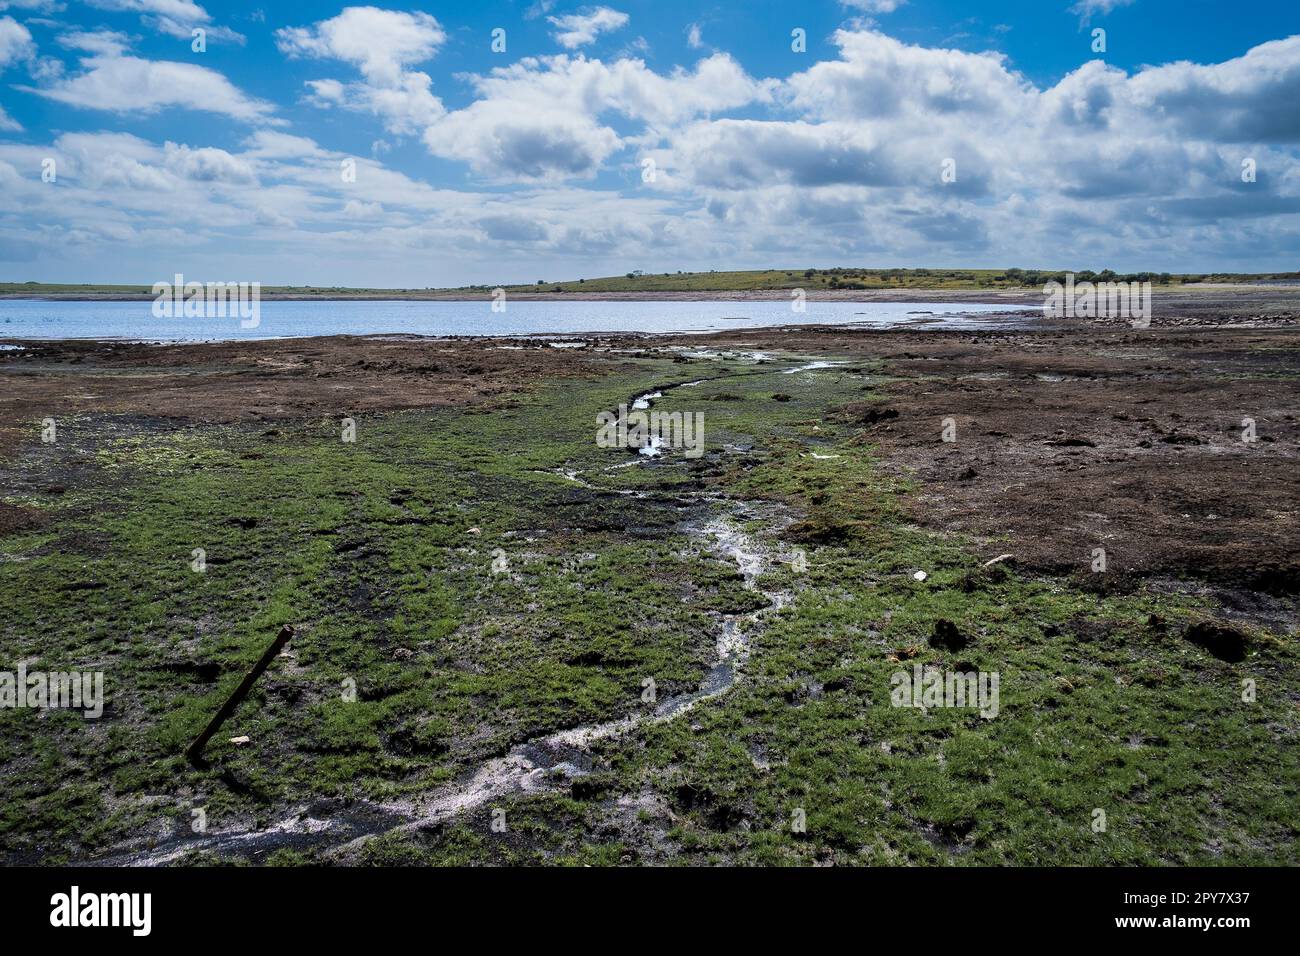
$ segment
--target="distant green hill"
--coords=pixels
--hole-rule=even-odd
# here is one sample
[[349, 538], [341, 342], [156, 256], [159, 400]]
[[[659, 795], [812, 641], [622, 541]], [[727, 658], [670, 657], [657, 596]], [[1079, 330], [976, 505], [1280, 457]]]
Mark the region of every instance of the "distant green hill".
[[[803, 288], [809, 290], [947, 289], [965, 290], [1037, 288], [1054, 279], [1063, 282], [1067, 273], [1032, 269], [883, 269], [835, 268], [716, 272], [627, 274], [622, 276], [552, 282], [541, 280], [531, 285], [505, 286], [508, 291], [620, 292], [727, 291], [772, 290]], [[1205, 281], [1236, 282], [1300, 280], [1300, 273], [1240, 275], [1224, 274], [1115, 273], [1110, 270], [1098, 272], [1083, 270], [1074, 273], [1077, 281], [1148, 281], [1163, 286]]]
[[[802, 288], [810, 291], [912, 289], [960, 290], [1038, 289], [1050, 280], [1064, 281], [1066, 272], [1029, 269], [873, 269], [848, 268], [656, 273], [630, 273], [620, 276], [504, 285], [510, 293], [709, 292], [776, 290]], [[1278, 281], [1300, 282], [1300, 273], [1244, 274], [1195, 274], [1094, 272], [1085, 269], [1074, 273], [1077, 281], [1148, 281], [1164, 287], [1200, 282], [1229, 282], [1252, 283]], [[304, 286], [262, 286], [263, 295], [317, 296], [322, 298], [413, 297], [460, 292], [480, 294], [496, 287], [483, 284], [450, 288], [360, 288]], [[32, 282], [0, 282], [0, 294], [16, 295], [93, 296], [150, 295], [149, 285], [51, 284]]]

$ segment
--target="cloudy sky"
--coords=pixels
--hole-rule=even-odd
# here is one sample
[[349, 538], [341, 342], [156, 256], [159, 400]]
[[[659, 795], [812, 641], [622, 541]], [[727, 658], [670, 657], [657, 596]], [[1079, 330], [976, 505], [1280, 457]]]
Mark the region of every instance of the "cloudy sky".
[[1293, 0], [829, 0], [725, 2], [658, 0], [577, 6], [559, 0], [360, 6], [313, 2], [258, 5], [182, 0], [0, 0], [0, 280], [152, 282], [178, 272], [203, 280], [422, 287], [660, 271], [817, 266], [963, 266], [1251, 271], [1300, 270], [1300, 5]]

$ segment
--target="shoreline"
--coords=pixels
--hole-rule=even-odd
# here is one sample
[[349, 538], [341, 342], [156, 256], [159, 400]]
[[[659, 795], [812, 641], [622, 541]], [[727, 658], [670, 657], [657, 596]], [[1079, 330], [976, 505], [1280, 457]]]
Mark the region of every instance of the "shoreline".
[[[1041, 302], [1045, 293], [1038, 287], [992, 290], [912, 287], [869, 289], [829, 289], [812, 287], [805, 289], [807, 301], [919, 302], [1003, 304], [1027, 301]], [[514, 291], [505, 287], [509, 300], [526, 301], [655, 302], [788, 301], [795, 287], [777, 289], [661, 291]], [[429, 301], [478, 302], [492, 298], [493, 290], [428, 290], [394, 291], [366, 290], [355, 294], [286, 292], [271, 289], [260, 292], [261, 301], [355, 302]], [[1194, 297], [1222, 295], [1226, 293], [1289, 293], [1300, 295], [1300, 285], [1280, 283], [1241, 284], [1209, 283], [1152, 287], [1156, 297]], [[153, 301], [153, 293], [91, 292], [33, 294], [0, 292], [0, 301], [99, 302]]]
[[[441, 335], [402, 331], [351, 333], [330, 332], [299, 336], [164, 339], [135, 337], [92, 337], [44, 338], [25, 335], [6, 336], [0, 323], [0, 343], [27, 348], [35, 344], [65, 342], [166, 345], [252, 345], [258, 342], [293, 341], [307, 342], [337, 338], [368, 340], [388, 338], [433, 342], [456, 341], [524, 340], [544, 337], [567, 340], [601, 341], [628, 337], [659, 341], [678, 336], [702, 337], [760, 332], [791, 332], [810, 329], [864, 333], [963, 331], [975, 332], [1056, 330], [1063, 331], [1130, 327], [1125, 320], [1089, 319], [1054, 319], [1042, 315], [1043, 300], [1040, 293], [1018, 292], [985, 293], [947, 290], [893, 290], [870, 293], [855, 291], [809, 293], [812, 302], [855, 302], [863, 304], [948, 304], [958, 307], [941, 321], [929, 322], [930, 316], [916, 316], [913, 320], [883, 327], [864, 322], [813, 323], [791, 322], [718, 329], [651, 331], [623, 330], [586, 331], [552, 330]], [[1245, 290], [1239, 287], [1206, 287], [1196, 290], [1156, 290], [1152, 297], [1152, 327], [1229, 328], [1291, 327], [1300, 323], [1300, 286]], [[656, 302], [784, 301], [789, 297], [777, 291], [742, 293], [680, 293], [642, 294], [608, 293], [588, 296], [548, 293], [520, 294], [513, 301]], [[0, 296], [0, 301], [147, 301], [149, 297], [68, 297], [41, 299]], [[963, 319], [997, 323], [1000, 327], [963, 330], [951, 323]], [[1008, 311], [963, 314], [960, 305], [1000, 305]], [[321, 298], [322, 302], [403, 301], [409, 299]], [[313, 297], [268, 295], [266, 301], [318, 301]], [[435, 296], [426, 300], [482, 303], [482, 299]]]

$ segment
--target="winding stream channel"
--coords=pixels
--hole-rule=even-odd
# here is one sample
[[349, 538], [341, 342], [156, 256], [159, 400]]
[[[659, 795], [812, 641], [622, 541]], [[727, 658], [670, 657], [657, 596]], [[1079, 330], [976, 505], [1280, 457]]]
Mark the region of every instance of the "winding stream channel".
[[[622, 736], [647, 723], [675, 720], [700, 703], [729, 691], [750, 654], [755, 635], [790, 601], [789, 592], [762, 590], [757, 581], [775, 560], [791, 560], [765, 547], [741, 528], [741, 521], [761, 517], [778, 525], [789, 518], [776, 506], [725, 498], [705, 491], [690, 494], [712, 513], [706, 518], [691, 518], [678, 527], [700, 548], [738, 566], [745, 587], [762, 595], [766, 603], [756, 611], [717, 615], [714, 660], [696, 690], [659, 701], [652, 710], [611, 721], [560, 730], [517, 745], [503, 756], [490, 759], [449, 785], [408, 799], [379, 802], [361, 800], [325, 801], [299, 806], [275, 823], [257, 830], [234, 828], [169, 839], [151, 848], [97, 860], [102, 865], [155, 866], [174, 862], [194, 852], [258, 856], [280, 848], [327, 847], [327, 857], [343, 858], [377, 835], [419, 831], [509, 795], [561, 790], [593, 768], [592, 744]], [[661, 386], [634, 398], [628, 405], [641, 412], [674, 389], [702, 384], [703, 380]], [[588, 482], [583, 472], [560, 468], [558, 474], [588, 489], [607, 490]], [[640, 449], [637, 457], [600, 470], [649, 464], [654, 458]], [[778, 370], [791, 373], [828, 367], [831, 363], [818, 362]], [[626, 488], [618, 493], [644, 497], [654, 493]]]

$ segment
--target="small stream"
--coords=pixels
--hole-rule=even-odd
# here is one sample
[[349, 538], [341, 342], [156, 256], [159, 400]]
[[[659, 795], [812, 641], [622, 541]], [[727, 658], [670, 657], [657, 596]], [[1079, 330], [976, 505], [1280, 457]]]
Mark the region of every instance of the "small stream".
[[[703, 701], [725, 693], [735, 682], [738, 668], [748, 659], [753, 636], [765, 619], [776, 613], [790, 601], [787, 592], [761, 591], [756, 582], [772, 559], [751, 536], [740, 530], [732, 516], [720, 516], [684, 529], [706, 549], [737, 564], [747, 588], [761, 592], [769, 604], [753, 612], [719, 616], [714, 661], [696, 690], [659, 701], [649, 713], [559, 731], [514, 747], [504, 756], [484, 762], [470, 777], [431, 794], [410, 800], [382, 804], [382, 810], [408, 818], [397, 832], [409, 832], [444, 821], [515, 792], [529, 793], [565, 789], [572, 779], [589, 773], [594, 765], [590, 747], [599, 741], [622, 736], [644, 724], [675, 719]], [[363, 837], [337, 849], [344, 854], [367, 837]]]
[[[95, 861], [99, 865], [155, 866], [173, 862], [192, 852], [262, 854], [281, 847], [328, 847], [327, 855], [339, 858], [379, 834], [417, 831], [512, 794], [561, 790], [593, 769], [592, 745], [604, 740], [622, 736], [645, 724], [672, 720], [730, 689], [750, 654], [754, 635], [791, 600], [789, 592], [762, 590], [757, 581], [775, 560], [784, 560], [743, 530], [740, 522], [760, 517], [773, 525], [790, 519], [775, 506], [736, 501], [697, 491], [692, 496], [713, 506], [711, 517], [689, 520], [680, 527], [700, 548], [736, 565], [746, 588], [760, 593], [767, 601], [757, 611], [717, 615], [714, 660], [696, 689], [657, 702], [652, 710], [611, 721], [565, 729], [520, 744], [445, 787], [409, 799], [382, 802], [356, 801], [326, 801], [300, 806], [272, 826], [257, 830], [236, 829], [170, 839], [149, 850]], [[630, 409], [645, 410], [673, 389], [701, 384], [697, 381], [663, 386], [633, 398]], [[603, 491], [576, 469], [559, 469], [555, 472], [583, 487]], [[637, 458], [601, 470], [650, 463], [644, 447]], [[646, 497], [650, 492], [633, 489], [618, 493]], [[811, 370], [807, 365], [785, 370], [791, 372]], [[828, 363], [812, 363], [815, 368], [829, 367]]]

